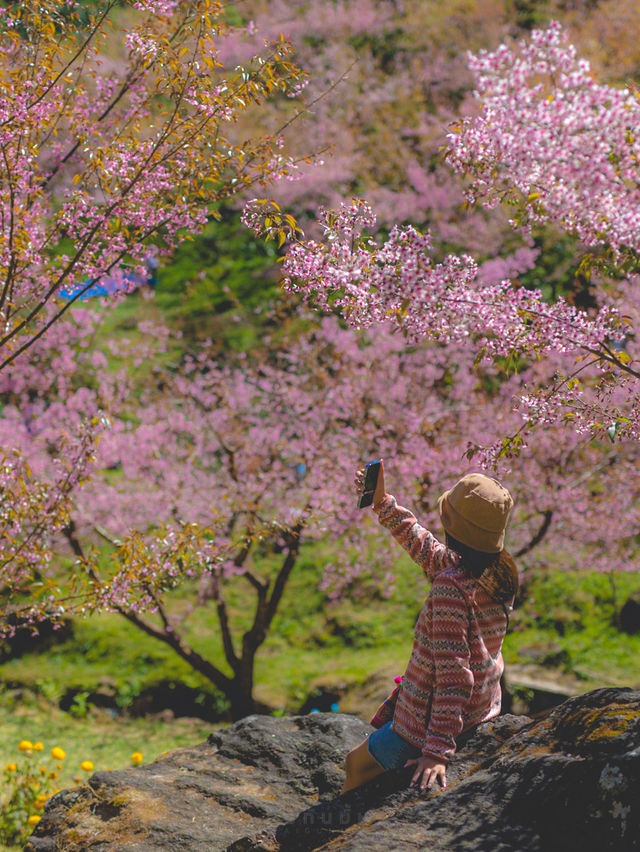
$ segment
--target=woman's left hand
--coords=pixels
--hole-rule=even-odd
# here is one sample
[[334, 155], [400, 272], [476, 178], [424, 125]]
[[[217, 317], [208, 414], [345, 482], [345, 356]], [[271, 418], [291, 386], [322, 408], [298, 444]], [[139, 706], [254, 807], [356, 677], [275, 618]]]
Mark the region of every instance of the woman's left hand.
[[444, 790], [446, 787], [446, 765], [433, 758], [426, 756], [420, 757], [422, 758], [409, 760], [405, 763], [405, 767], [416, 765], [415, 771], [409, 786], [415, 786], [419, 781], [420, 790], [424, 791], [425, 788], [430, 789], [437, 778]]

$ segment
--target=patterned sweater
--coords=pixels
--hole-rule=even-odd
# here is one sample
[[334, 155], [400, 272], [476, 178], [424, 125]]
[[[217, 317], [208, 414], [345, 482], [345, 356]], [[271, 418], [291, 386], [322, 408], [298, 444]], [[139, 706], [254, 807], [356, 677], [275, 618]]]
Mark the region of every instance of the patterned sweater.
[[383, 703], [371, 722], [378, 727], [393, 713], [393, 730], [406, 740], [419, 747], [424, 755], [447, 762], [455, 752], [455, 739], [464, 730], [499, 715], [501, 704], [500, 680], [504, 667], [501, 649], [508, 621], [503, 606], [490, 597], [471, 577], [467, 577], [459, 566], [460, 556], [441, 543], [427, 530], [420, 526], [411, 511], [397, 505], [395, 498], [387, 494], [376, 509], [381, 524], [387, 527], [425, 573], [432, 585], [416, 624], [412, 653], [401, 684], [394, 692], [393, 700]]

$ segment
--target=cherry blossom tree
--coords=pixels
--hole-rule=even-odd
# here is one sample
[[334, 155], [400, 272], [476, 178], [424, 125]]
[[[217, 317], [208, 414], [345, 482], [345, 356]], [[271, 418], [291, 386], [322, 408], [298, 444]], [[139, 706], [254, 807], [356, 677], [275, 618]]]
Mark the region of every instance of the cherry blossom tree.
[[[268, 53], [223, 78], [215, 55], [225, 33], [222, 3], [141, 0], [130, 4], [127, 30], [110, 35], [116, 2], [104, 3], [82, 28], [75, 5], [54, 1], [3, 8], [2, 47], [3, 64], [0, 69], [2, 253], [0, 263], [3, 273], [0, 297], [3, 325], [1, 370], [58, 320], [91, 285], [126, 265], [142, 271], [149, 250], [165, 256], [184, 234], [196, 231], [206, 222], [212, 205], [250, 183], [267, 181], [286, 171], [287, 165], [272, 134], [248, 140], [243, 147], [231, 143], [224, 132], [225, 125], [276, 91], [289, 92], [300, 74], [287, 58], [291, 48], [283, 39], [270, 47]], [[84, 282], [62, 305], [55, 302], [62, 288]]]
[[[107, 401], [91, 387], [78, 388], [75, 403], [67, 399], [66, 423], [44, 386], [63, 386], [80, 362], [103, 357], [97, 352], [87, 356], [82, 341], [101, 323], [98, 314], [74, 310], [87, 292], [108, 278], [126, 290], [132, 272], [144, 277], [147, 257], [167, 257], [178, 242], [199, 230], [216, 211], [216, 205], [246, 186], [273, 181], [294, 167], [282, 149], [282, 139], [270, 131], [234, 143], [225, 131], [245, 111], [254, 113], [264, 100], [278, 93], [294, 94], [302, 73], [290, 62], [291, 47], [283, 38], [265, 47], [260, 56], [224, 75], [216, 54], [227, 33], [224, 3], [144, 0], [123, 4], [113, 0], [95, 5], [46, 0], [5, 5], [0, 11], [0, 366], [9, 422], [20, 424], [15, 434], [6, 433], [0, 458], [3, 523], [0, 550], [0, 582], [7, 590], [23, 589], [31, 567], [50, 559], [48, 541], [53, 531], [66, 524], [71, 493], [87, 474]], [[21, 431], [37, 420], [42, 432], [57, 432], [50, 455], [58, 467], [58, 477], [40, 476], [20, 455]], [[17, 412], [12, 397], [26, 381], [36, 398]], [[34, 383], [30, 379], [47, 362], [50, 370]], [[47, 410], [38, 410], [42, 392], [47, 398]]]
[[[367, 204], [359, 201], [323, 215], [324, 241], [300, 240], [294, 232], [284, 267], [286, 287], [311, 299], [320, 309], [339, 309], [354, 328], [391, 318], [412, 342], [428, 336], [447, 343], [473, 338], [479, 358], [539, 358], [555, 352], [572, 354], [581, 360], [556, 379], [521, 395], [521, 410], [528, 410], [526, 426], [570, 421], [579, 432], [609, 431], [611, 438], [621, 434], [638, 439], [638, 371], [633, 364], [637, 282], [633, 274], [627, 283], [605, 278], [592, 257], [582, 267], [601, 275], [596, 310], [588, 312], [562, 298], [550, 303], [540, 291], [528, 289], [511, 280], [491, 281], [491, 273], [478, 277], [478, 263], [468, 254], [452, 254], [438, 262], [430, 235], [410, 227], [394, 227], [382, 246], [362, 234], [375, 232], [375, 218]], [[638, 123], [638, 100], [634, 93], [594, 83], [587, 62], [579, 61], [561, 29], [553, 24], [548, 30], [536, 31], [514, 51], [504, 45], [493, 53], [481, 53], [469, 62], [477, 74], [481, 112], [452, 126], [448, 159], [457, 169], [470, 175], [468, 200], [492, 207], [505, 200], [517, 207], [511, 224], [527, 232], [534, 222], [552, 222], [577, 235], [585, 243], [609, 252], [608, 271], [611, 276], [612, 263], [623, 261], [629, 270], [635, 270], [638, 197], [634, 130]], [[244, 221], [260, 230], [260, 208], [249, 203]], [[513, 436], [488, 451], [491, 458], [514, 449]], [[594, 383], [597, 395], [587, 402], [583, 395], [584, 381]], [[279, 230], [271, 220], [267, 233]]]
[[[550, 366], [537, 362], [514, 377], [494, 363], [474, 367], [475, 351], [467, 342], [407, 347], [403, 336], [384, 325], [358, 336], [328, 317], [289, 345], [226, 364], [211, 359], [206, 347], [177, 371], [155, 368], [140, 400], [125, 392], [125, 379], [109, 380], [113, 400], [109, 424], [95, 452], [95, 474], [76, 492], [63, 534], [77, 558], [72, 589], [79, 599], [75, 611], [113, 610], [172, 649], [227, 696], [234, 718], [255, 710], [254, 660], [269, 635], [304, 543], [334, 541], [334, 557], [318, 578], [330, 602], [373, 588], [392, 593], [397, 554], [390, 536], [380, 536], [372, 513], [356, 510], [352, 482], [354, 467], [362, 461], [384, 456], [391, 489], [437, 531], [436, 499], [461, 473], [478, 467], [467, 451], [474, 440], [494, 440], [516, 428], [521, 416], [511, 408], [511, 398]], [[528, 454], [512, 458], [507, 482], [519, 501], [510, 536], [510, 547], [526, 568], [543, 563], [550, 553], [568, 568], [587, 560], [594, 569], [617, 571], [628, 567], [639, 517], [635, 482], [625, 485], [631, 509], [625, 514], [616, 510], [628, 466], [638, 463], [635, 442], [595, 443], [557, 426], [532, 434]], [[199, 607], [210, 607], [215, 614], [221, 652], [212, 656], [201, 629], [189, 632], [190, 618]], [[47, 432], [24, 434], [23, 454], [39, 469], [51, 466]], [[228, 591], [238, 583], [254, 596], [249, 624], [239, 625], [229, 612]], [[182, 585], [192, 602], [176, 606], [171, 592]], [[96, 549], [97, 536], [108, 543], [109, 555]], [[76, 396], [70, 381], [67, 391], [70, 403]]]
[[608, 248], [613, 259], [628, 251], [636, 255], [640, 246], [640, 202], [637, 129], [640, 125], [640, 100], [634, 90], [596, 84], [589, 62], [578, 58], [576, 47], [568, 43], [568, 34], [555, 22], [546, 29], [533, 31], [530, 38], [511, 48], [504, 44], [495, 52], [483, 51], [468, 58], [474, 77], [480, 114], [462, 120], [449, 135], [448, 161], [457, 170], [471, 176], [466, 200], [490, 207], [508, 199], [519, 209], [512, 221], [517, 228], [529, 228], [534, 222], [553, 222], [579, 237], [586, 246]]

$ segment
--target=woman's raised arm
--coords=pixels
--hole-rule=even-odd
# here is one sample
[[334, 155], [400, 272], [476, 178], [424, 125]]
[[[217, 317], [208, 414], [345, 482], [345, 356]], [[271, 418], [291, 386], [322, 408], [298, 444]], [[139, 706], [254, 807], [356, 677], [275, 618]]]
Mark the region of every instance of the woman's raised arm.
[[428, 579], [433, 580], [447, 565], [451, 564], [451, 551], [443, 544], [437, 540], [429, 530], [420, 525], [411, 511], [397, 504], [396, 498], [387, 493], [384, 498], [374, 509], [381, 524], [389, 530], [401, 546], [408, 552], [411, 557], [423, 570]]
[[[433, 580], [447, 564], [450, 564], [452, 552], [434, 537], [430, 531], [420, 525], [414, 515], [407, 509], [398, 505], [394, 497], [385, 492], [384, 468], [381, 463], [380, 471], [372, 508], [376, 513], [381, 524], [391, 531], [393, 536], [423, 570], [428, 579]], [[356, 487], [361, 489], [364, 472], [361, 468], [356, 475]]]

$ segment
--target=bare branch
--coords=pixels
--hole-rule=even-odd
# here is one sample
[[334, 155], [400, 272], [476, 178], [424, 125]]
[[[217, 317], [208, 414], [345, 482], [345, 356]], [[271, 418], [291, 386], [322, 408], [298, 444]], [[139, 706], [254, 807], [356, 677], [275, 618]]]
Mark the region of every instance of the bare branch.
[[129, 610], [119, 609], [118, 611], [131, 623], [152, 637], [157, 639], [170, 647], [195, 670], [199, 672], [227, 696], [231, 694], [233, 681], [217, 667], [196, 652], [179, 637], [156, 626], [151, 622], [140, 615]]
[[523, 556], [532, 550], [542, 541], [549, 529], [554, 514], [552, 510], [546, 510], [542, 513], [543, 517], [543, 521], [540, 527], [536, 533], [528, 543], [517, 551], [513, 556], [516, 558]]

